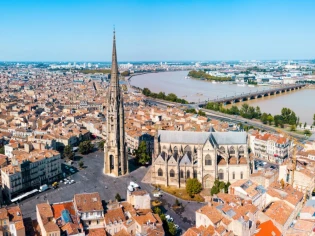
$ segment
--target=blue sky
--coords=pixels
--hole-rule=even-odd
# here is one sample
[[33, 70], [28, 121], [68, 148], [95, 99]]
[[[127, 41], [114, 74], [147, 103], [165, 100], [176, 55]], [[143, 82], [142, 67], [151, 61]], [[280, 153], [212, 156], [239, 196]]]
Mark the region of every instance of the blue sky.
[[111, 56], [112, 36], [113, 25], [116, 25], [118, 60], [123, 61], [160, 60], [203, 60], [284, 59], [315, 59], [315, 0], [301, 0], [297, 1], [285, 0], [161, 0], [128, 0], [124, 1], [116, 0], [0, 0], [0, 60], [9, 61], [23, 60], [32, 61], [109, 61]]

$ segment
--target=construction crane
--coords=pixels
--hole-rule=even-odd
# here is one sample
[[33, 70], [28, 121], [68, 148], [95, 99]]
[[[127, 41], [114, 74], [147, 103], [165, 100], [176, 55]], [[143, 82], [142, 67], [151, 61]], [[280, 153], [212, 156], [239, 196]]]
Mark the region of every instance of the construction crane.
[[304, 148], [305, 146], [304, 144], [300, 142], [295, 138], [291, 136], [285, 132], [279, 129], [277, 129], [277, 132], [281, 134], [286, 138], [292, 141], [293, 143], [292, 163], [293, 164], [292, 169], [291, 179], [291, 183], [290, 183], [293, 188], [294, 180], [294, 173], [296, 169], [297, 162], [297, 158], [298, 146], [300, 146]]

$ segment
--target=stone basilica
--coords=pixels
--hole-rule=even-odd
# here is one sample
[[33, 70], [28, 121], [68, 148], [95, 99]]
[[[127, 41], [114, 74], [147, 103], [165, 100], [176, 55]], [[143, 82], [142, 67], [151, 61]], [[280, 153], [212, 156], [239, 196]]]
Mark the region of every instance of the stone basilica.
[[202, 184], [204, 188], [211, 188], [215, 179], [218, 178], [219, 180], [232, 183], [238, 180], [249, 178], [250, 170], [247, 142], [247, 136], [246, 132], [201, 132], [179, 131], [173, 131], [159, 130], [154, 142], [154, 158], [151, 170], [151, 183], [169, 186], [184, 187], [188, 178], [197, 178]]

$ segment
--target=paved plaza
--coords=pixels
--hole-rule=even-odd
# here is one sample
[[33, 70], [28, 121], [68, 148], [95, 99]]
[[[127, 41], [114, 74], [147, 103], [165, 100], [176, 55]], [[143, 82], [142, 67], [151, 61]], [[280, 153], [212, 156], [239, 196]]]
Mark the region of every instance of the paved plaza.
[[[136, 169], [132, 160], [129, 160], [130, 166], [133, 171], [128, 175], [116, 178], [109, 176], [103, 175], [103, 166], [104, 162], [103, 157], [104, 153], [101, 151], [96, 151], [84, 156], [81, 160], [85, 163], [86, 168], [77, 172], [70, 177], [76, 182], [70, 185], [66, 185], [63, 183], [59, 183], [59, 188], [55, 189], [51, 189], [45, 192], [36, 195], [19, 203], [23, 213], [24, 218], [29, 218], [36, 219], [36, 211], [35, 206], [40, 203], [47, 202], [52, 203], [72, 200], [75, 193], [94, 192], [99, 192], [102, 200], [106, 202], [110, 200], [114, 200], [116, 194], [119, 193], [122, 198], [126, 200], [127, 188], [130, 181], [134, 181], [138, 183], [142, 189], [146, 190], [151, 194], [151, 198], [154, 199], [152, 192], [155, 189], [147, 181], [141, 182], [148, 171], [150, 167], [141, 167]], [[176, 214], [170, 207], [175, 203], [175, 198], [174, 196], [164, 193], [162, 199], [164, 206], [165, 213], [171, 215], [173, 218], [175, 223], [178, 224], [183, 231], [190, 227], [194, 224], [195, 216], [195, 211], [201, 207], [202, 203], [182, 201], [185, 210], [180, 214]], [[74, 161], [73, 167], [78, 167], [78, 161]]]

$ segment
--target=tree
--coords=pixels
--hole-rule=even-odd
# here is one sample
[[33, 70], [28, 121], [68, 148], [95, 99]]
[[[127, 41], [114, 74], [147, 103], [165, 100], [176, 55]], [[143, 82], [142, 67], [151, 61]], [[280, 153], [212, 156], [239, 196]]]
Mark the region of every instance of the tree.
[[313, 116], [313, 124], [315, 127], [315, 113]]
[[169, 222], [167, 223], [168, 225], [168, 231], [170, 235], [175, 236], [177, 232], [177, 230], [174, 223], [173, 222]]
[[229, 114], [235, 115], [239, 115], [240, 113], [240, 112], [237, 106], [233, 105], [229, 110]]
[[150, 156], [147, 152], [147, 148], [146, 143], [145, 141], [141, 141], [139, 145], [138, 149], [137, 149], [133, 152], [135, 152], [136, 159], [139, 164], [143, 165], [150, 161], [151, 157]]
[[222, 180], [222, 182], [220, 182], [219, 187], [220, 191], [221, 190], [225, 188], [225, 184]]
[[291, 124], [290, 131], [296, 131], [296, 125], [293, 124], [292, 126]]
[[144, 88], [142, 91], [142, 93], [146, 96], [150, 96], [151, 92], [148, 88]]
[[85, 162], [81, 161], [78, 163], [80, 168], [83, 168], [84, 167], [84, 163]]
[[121, 197], [119, 193], [118, 192], [115, 196], [115, 198], [119, 203], [121, 201]]
[[227, 193], [228, 193], [229, 186], [232, 184], [229, 182], [227, 182], [224, 189], [226, 194]]
[[305, 135], [310, 135], [311, 134], [310, 130], [305, 129], [304, 132]]
[[274, 119], [272, 115], [270, 113], [267, 118], [269, 125], [271, 125]]
[[0, 146], [0, 154], [5, 154], [5, 149], [3, 145], [1, 148]]
[[154, 207], [153, 211], [154, 213], [159, 215], [159, 217], [162, 213], [161, 209], [158, 207]]
[[206, 113], [203, 111], [199, 110], [198, 113], [199, 116], [206, 116]]
[[71, 160], [75, 159], [74, 158], [74, 153], [71, 145], [66, 145], [68, 146], [65, 146], [63, 154], [65, 158], [69, 158]]
[[104, 147], [105, 141], [103, 140], [98, 143], [98, 148], [102, 150], [104, 149]]
[[267, 113], [263, 113], [261, 116], [261, 121], [264, 123], [262, 124], [267, 124], [268, 120], [268, 114]]
[[191, 178], [187, 180], [186, 185], [186, 192], [191, 196], [192, 196], [201, 192], [202, 188], [202, 184], [198, 181], [199, 180], [195, 178]]
[[84, 141], [80, 143], [79, 146], [79, 152], [82, 154], [86, 154], [90, 153], [93, 149], [94, 146], [93, 145], [91, 142], [92, 141]]
[[307, 124], [305, 121], [304, 126], [304, 130], [306, 128]]
[[212, 197], [215, 193], [216, 194], [220, 192], [220, 191], [218, 187], [214, 185], [214, 187], [213, 185], [210, 192]]

